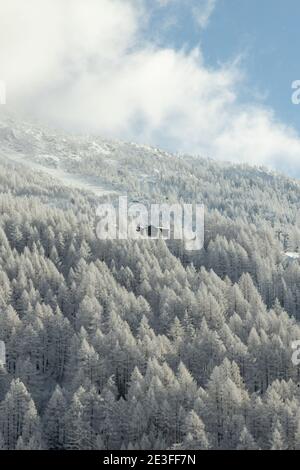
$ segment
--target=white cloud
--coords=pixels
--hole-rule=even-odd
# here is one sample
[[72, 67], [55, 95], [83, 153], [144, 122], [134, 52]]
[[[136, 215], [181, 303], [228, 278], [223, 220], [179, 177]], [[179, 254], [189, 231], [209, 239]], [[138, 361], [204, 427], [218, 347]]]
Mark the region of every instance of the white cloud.
[[206, 28], [208, 24], [210, 18], [212, 14], [215, 9], [217, 0], [200, 0], [197, 2], [197, 6], [193, 8], [194, 15], [196, 20], [197, 21], [201, 28]]
[[181, 7], [190, 8], [193, 18], [202, 29], [206, 28], [209, 22], [211, 16], [215, 9], [218, 0], [156, 0], [156, 3], [161, 7], [171, 7], [180, 5]]
[[0, 67], [6, 81], [16, 96], [28, 93], [34, 87], [41, 87], [48, 86], [51, 81], [54, 87], [59, 81], [74, 80], [79, 75], [88, 71], [106, 60], [110, 62], [124, 53], [134, 39], [138, 24], [139, 9], [135, 8], [133, 2], [125, 0], [52, 0], [11, 0], [7, 2], [0, 0]]
[[190, 52], [164, 48], [148, 43], [144, 33], [147, 21], [147, 3], [143, 0], [25, 0], [11, 0], [7, 2], [0, 0], [0, 78], [7, 83], [7, 102], [40, 118], [76, 131], [89, 131], [108, 137], [149, 143], [176, 151], [196, 153], [222, 159], [268, 165], [300, 174], [300, 140], [296, 132], [276, 120], [272, 112], [259, 105], [240, 105], [238, 92], [242, 78], [238, 64], [230, 64], [214, 69], [206, 67], [199, 48]]

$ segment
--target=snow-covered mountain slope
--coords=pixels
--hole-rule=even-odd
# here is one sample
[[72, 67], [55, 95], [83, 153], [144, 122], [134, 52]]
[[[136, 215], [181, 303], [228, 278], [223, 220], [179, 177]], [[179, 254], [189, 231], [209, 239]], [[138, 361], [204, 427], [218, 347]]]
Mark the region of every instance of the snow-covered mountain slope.
[[168, 157], [167, 153], [145, 146], [140, 146], [133, 143], [113, 142], [89, 136], [74, 136], [54, 131], [8, 117], [0, 118], [0, 157], [15, 163], [22, 163], [36, 171], [42, 171], [55, 178], [62, 183], [92, 192], [97, 196], [119, 193], [122, 187], [127, 190], [126, 185], [119, 184], [125, 181], [126, 172], [137, 175], [141, 181], [150, 182], [160, 174], [159, 169], [152, 167], [153, 175], [144, 174], [141, 164], [137, 164], [140, 157], [156, 158], [159, 165], [162, 157]]
[[[184, 155], [173, 155], [155, 148], [129, 143], [105, 140], [92, 136], [76, 136], [38, 126], [1, 113], [0, 118], [0, 160], [24, 165], [32, 171], [46, 174], [60, 185], [87, 192], [98, 198], [117, 199], [117, 195], [127, 195], [131, 201], [146, 202], [195, 202], [204, 203], [208, 211], [217, 210], [224, 216], [233, 220], [243, 217], [260, 228], [265, 222], [272, 230], [273, 237], [277, 238], [276, 231], [280, 232], [279, 238], [286, 238], [284, 233], [297, 230], [300, 205], [300, 185], [299, 181], [272, 172], [264, 168], [257, 168], [246, 165], [237, 165]], [[299, 245], [294, 241], [291, 251]]]
[[[119, 195], [128, 195], [129, 201], [150, 203], [167, 202], [194, 202], [203, 203], [206, 208], [206, 245], [216, 238], [210, 227], [209, 222], [215, 211], [223, 217], [226, 225], [248, 224], [251, 234], [252, 241], [261, 237], [260, 231], [266, 231], [267, 235], [278, 249], [272, 256], [275, 264], [278, 257], [286, 259], [285, 252], [298, 252], [300, 244], [300, 226], [299, 221], [300, 199], [300, 186], [299, 181], [272, 172], [264, 168], [257, 168], [246, 165], [237, 165], [184, 155], [173, 155], [155, 148], [129, 143], [105, 140], [92, 136], [76, 136], [45, 128], [2, 114], [0, 118], [0, 162], [10, 163], [15, 166], [21, 165], [33, 173], [47, 176], [57, 188], [64, 187], [76, 192], [89, 194], [95, 201], [104, 200], [117, 201]], [[55, 197], [58, 191], [54, 191], [54, 196], [48, 200], [49, 204], [64, 207], [68, 200]], [[226, 228], [227, 237], [232, 238], [231, 229]]]
[[[275, 186], [287, 184], [298, 192], [300, 186], [297, 181], [275, 174], [264, 168], [256, 168], [246, 165], [234, 165], [186, 155], [172, 155], [156, 148], [129, 143], [105, 140], [92, 136], [77, 136], [40, 127], [38, 125], [22, 121], [2, 113], [0, 117], [0, 157], [5, 160], [23, 164], [35, 171], [41, 171], [56, 179], [62, 184], [92, 192], [97, 196], [114, 195], [127, 193], [132, 199], [157, 201], [166, 200], [175, 201], [184, 197], [190, 200], [203, 202], [208, 206], [214, 207], [211, 200], [216, 191], [214, 178], [225, 183], [218, 191], [223, 202], [215, 207], [224, 210], [230, 204], [231, 197], [225, 198], [227, 190], [234, 192], [233, 197], [239, 192], [243, 193], [242, 180], [246, 179], [250, 184], [251, 190], [265, 195], [259, 199], [260, 212], [263, 208], [266, 216], [270, 216], [270, 206], [279, 197], [285, 199], [284, 190], [279, 196], [274, 192]], [[248, 207], [253, 217], [258, 212]], [[231, 215], [234, 209], [230, 207]]]
[[[5, 118], [0, 125], [0, 339], [6, 346], [6, 364], [0, 364], [0, 448], [53, 449], [133, 449], [169, 449], [206, 448], [229, 449], [299, 447], [299, 366], [292, 362], [293, 342], [300, 339], [300, 264], [298, 255], [300, 244], [300, 187], [298, 181], [261, 169], [216, 162], [201, 158], [171, 155], [152, 148], [88, 137], [69, 136]], [[131, 199], [150, 201], [203, 202], [206, 207], [204, 248], [188, 256], [181, 244], [168, 244], [161, 240], [99, 240], [95, 229], [96, 207], [100, 200], [115, 200], [118, 194], [128, 194]], [[25, 426], [10, 426], [21, 421]]]

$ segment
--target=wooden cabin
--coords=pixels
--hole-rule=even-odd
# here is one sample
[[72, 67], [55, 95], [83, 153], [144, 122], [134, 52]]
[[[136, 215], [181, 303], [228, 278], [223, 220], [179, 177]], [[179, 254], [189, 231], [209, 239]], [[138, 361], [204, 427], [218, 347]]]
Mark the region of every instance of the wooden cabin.
[[167, 228], [151, 225], [147, 225], [143, 227], [139, 225], [137, 227], [137, 232], [140, 232], [143, 236], [147, 236], [148, 238], [157, 239], [159, 238], [168, 239], [170, 238], [170, 230]]

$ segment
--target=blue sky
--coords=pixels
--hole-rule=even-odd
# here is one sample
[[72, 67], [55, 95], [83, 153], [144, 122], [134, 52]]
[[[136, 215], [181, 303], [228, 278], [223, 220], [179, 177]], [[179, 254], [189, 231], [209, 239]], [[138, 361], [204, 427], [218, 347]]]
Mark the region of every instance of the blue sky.
[[294, 0], [220, 0], [211, 19], [210, 26], [203, 34], [203, 50], [208, 63], [213, 65], [239, 53], [243, 54], [244, 59], [242, 64], [245, 70], [248, 80], [248, 86], [245, 90], [245, 98], [253, 90], [264, 97], [266, 104], [272, 106], [280, 118], [292, 123], [295, 127], [299, 128], [300, 108], [291, 103], [291, 83], [300, 77], [300, 65], [298, 48], [299, 42], [300, 1]]
[[[300, 32], [299, 28], [300, 4], [299, 0], [217, 0], [213, 11], [205, 28], [199, 28], [197, 22], [193, 21], [191, 15], [191, 6], [199, 4], [198, 0], [193, 0], [186, 2], [169, 2], [163, 10], [155, 11], [148, 33], [165, 45], [179, 49], [183, 47], [193, 48], [200, 44], [207, 66], [216, 67], [220, 64], [240, 58], [240, 66], [245, 74], [245, 81], [240, 90], [240, 100], [260, 100], [275, 110], [278, 117], [299, 128], [300, 120], [300, 108], [291, 103], [291, 83], [295, 80], [300, 78], [300, 53], [299, 46]], [[163, 26], [171, 16], [178, 19], [168, 28]]]
[[296, 0], [25, 0], [12, 0], [0, 3], [0, 80], [6, 81], [8, 106], [20, 113], [36, 118], [43, 123], [75, 132], [97, 134], [104, 138], [128, 140], [163, 148], [168, 151], [202, 155], [217, 159], [263, 165], [300, 178], [300, 132], [299, 125], [300, 107], [291, 104], [292, 82], [300, 78], [298, 54], [298, 19], [300, 15], [300, 2]]

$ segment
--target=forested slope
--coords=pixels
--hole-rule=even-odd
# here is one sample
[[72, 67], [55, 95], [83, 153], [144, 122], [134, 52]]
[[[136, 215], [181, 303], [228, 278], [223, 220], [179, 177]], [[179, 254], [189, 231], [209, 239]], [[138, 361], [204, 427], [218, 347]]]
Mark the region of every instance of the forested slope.
[[[158, 150], [134, 145], [58, 135], [25, 126], [12, 130], [3, 122], [0, 131], [0, 338], [6, 344], [7, 364], [0, 367], [0, 448], [5, 449], [207, 449], [300, 448], [300, 405], [299, 368], [292, 363], [291, 341], [300, 339], [300, 267], [298, 259], [287, 256], [286, 252], [297, 253], [300, 242], [299, 206], [300, 202], [300, 183], [283, 176], [246, 166], [236, 166], [188, 156], [172, 156]], [[99, 241], [95, 231], [97, 203], [125, 193], [132, 199], [154, 202], [166, 201], [203, 202], [206, 208], [205, 247], [200, 253], [187, 253], [179, 246], [170, 246], [163, 241]], [[29, 161], [86, 177], [95, 177], [113, 192], [102, 197], [66, 186], [51, 177], [30, 169]], [[11, 162], [11, 154], [20, 161]]]

